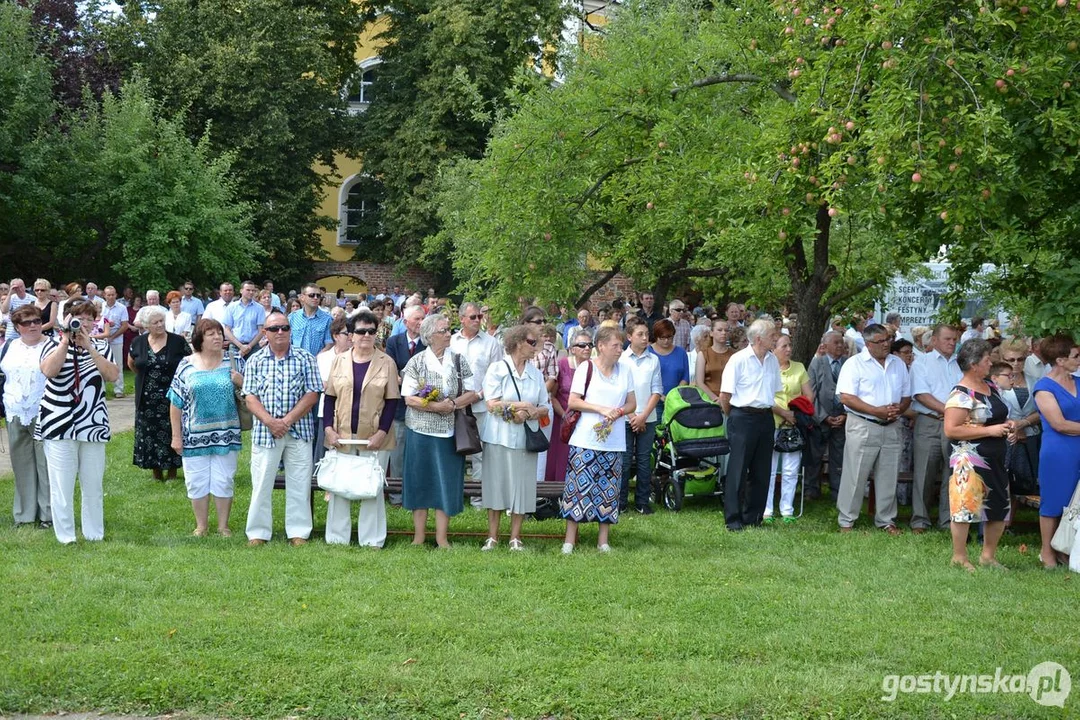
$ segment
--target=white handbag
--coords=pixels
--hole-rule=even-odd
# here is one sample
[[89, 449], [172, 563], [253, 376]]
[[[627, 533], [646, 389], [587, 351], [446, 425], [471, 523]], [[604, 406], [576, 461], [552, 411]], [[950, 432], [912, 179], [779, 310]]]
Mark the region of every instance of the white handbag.
[[1077, 534], [1077, 525], [1080, 521], [1080, 485], [1079, 483], [1068, 505], [1064, 508], [1058, 528], [1051, 540], [1051, 546], [1059, 552], [1072, 556]]
[[379, 459], [379, 452], [362, 452], [358, 454], [342, 453], [330, 448], [316, 467], [316, 475], [318, 486], [347, 500], [367, 500], [379, 497], [385, 484], [385, 469]]

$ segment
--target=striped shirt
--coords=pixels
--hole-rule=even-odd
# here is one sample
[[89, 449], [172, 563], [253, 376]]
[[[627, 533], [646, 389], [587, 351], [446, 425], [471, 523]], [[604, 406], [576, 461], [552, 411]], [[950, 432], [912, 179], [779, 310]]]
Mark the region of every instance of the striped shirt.
[[[278, 359], [268, 346], [259, 351], [248, 359], [242, 391], [245, 396], [255, 395], [273, 418], [283, 418], [308, 392], [321, 393], [324, 389], [315, 358], [312, 354], [302, 348], [290, 347], [284, 358]], [[309, 442], [314, 438], [314, 425], [311, 413], [306, 413], [288, 430], [289, 434], [299, 440]], [[269, 429], [255, 416], [252, 431], [252, 444], [260, 447], [275, 448], [275, 439]]]

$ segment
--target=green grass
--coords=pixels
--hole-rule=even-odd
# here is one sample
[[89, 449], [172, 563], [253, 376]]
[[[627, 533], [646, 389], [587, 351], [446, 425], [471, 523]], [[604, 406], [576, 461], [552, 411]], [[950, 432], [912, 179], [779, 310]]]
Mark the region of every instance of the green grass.
[[[11, 526], [11, 478], [0, 481], [0, 581], [5, 589], [0, 609], [0, 714], [84, 710], [138, 713], [181, 711], [223, 717], [477, 718], [790, 717], [1060, 717], [1024, 695], [903, 695], [891, 704], [880, 701], [884, 674], [1026, 672], [1046, 659], [1080, 671], [1072, 576], [1037, 569], [1035, 536], [1007, 537], [1000, 558], [1012, 571], [968, 574], [948, 568], [948, 538], [942, 533], [891, 538], [870, 529], [841, 537], [827, 502], [817, 503], [798, 524], [727, 534], [718, 501], [689, 501], [684, 512], [627, 517], [612, 530], [613, 554], [595, 552], [595, 528], [584, 528], [579, 552], [561, 557], [558, 540], [532, 540], [526, 553], [511, 555], [505, 547], [481, 555], [478, 539], [460, 539], [452, 552], [411, 548], [406, 536], [392, 536], [383, 552], [327, 546], [320, 540], [298, 549], [282, 543], [282, 496], [275, 497], [276, 540], [264, 548], [247, 549], [242, 531], [250, 485], [246, 452], [239, 467], [232, 539], [190, 537], [193, 521], [181, 482], [160, 485], [130, 466], [132, 435], [126, 432], [110, 443], [106, 487], [106, 542], [61, 548], [49, 531]], [[482, 531], [485, 516], [468, 508], [451, 529]], [[409, 529], [408, 513], [391, 510], [390, 529]], [[561, 533], [562, 522], [529, 523], [526, 530]], [[320, 529], [326, 506], [318, 499], [316, 527]]]

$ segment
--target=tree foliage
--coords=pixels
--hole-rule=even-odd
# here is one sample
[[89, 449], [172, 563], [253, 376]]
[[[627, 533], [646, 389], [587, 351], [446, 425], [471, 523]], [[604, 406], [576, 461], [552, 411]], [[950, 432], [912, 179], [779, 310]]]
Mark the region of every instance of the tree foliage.
[[323, 255], [318, 230], [336, 228], [336, 219], [318, 216], [320, 203], [333, 178], [335, 153], [352, 148], [356, 123], [346, 113], [342, 89], [355, 69], [355, 49], [361, 26], [360, 10], [349, 0], [156, 0], [141, 4], [127, 3], [123, 17], [109, 33], [111, 53], [122, 63], [142, 74], [170, 113], [183, 113], [187, 137], [198, 138], [210, 126], [210, 147], [214, 155], [232, 154], [238, 197], [252, 207], [252, 233], [262, 250], [260, 266], [263, 274], [286, 284], [308, 278], [311, 260]]
[[549, 67], [555, 62], [555, 44], [540, 45], [540, 38], [555, 40], [561, 32], [566, 10], [561, 0], [406, 0], [392, 3], [375, 0], [367, 4], [372, 21], [378, 11], [388, 19], [387, 28], [377, 39], [384, 43], [373, 89], [375, 100], [363, 116], [359, 147], [366, 172], [380, 180], [384, 189], [381, 217], [386, 242], [359, 245], [358, 256], [379, 261], [414, 260], [420, 255], [421, 241], [439, 228], [434, 195], [439, 163], [459, 158], [479, 158], [484, 152], [494, 120], [509, 107], [508, 89], [516, 85], [536, 86], [541, 80], [525, 66], [531, 59]]
[[958, 289], [984, 261], [1000, 266], [998, 286], [1037, 297], [1047, 291], [1039, 269], [1072, 254], [1075, 205], [1072, 195], [1078, 141], [1074, 79], [1080, 10], [1070, 4], [1031, 8], [1007, 0], [960, 5], [944, 0], [905, 0], [899, 3], [818, 5], [804, 0], [752, 1], [706, 8], [683, 1], [624, 7], [608, 32], [575, 59], [562, 88], [524, 99], [520, 111], [498, 127], [485, 159], [448, 170], [441, 206], [446, 228], [431, 251], [453, 250], [455, 269], [467, 288], [485, 288], [507, 306], [521, 294], [569, 300], [583, 280], [586, 254], [644, 284], [722, 274], [754, 299], [790, 299], [801, 315], [795, 353], [808, 356], [829, 312], [842, 308], [914, 261], [936, 255], [945, 244]]

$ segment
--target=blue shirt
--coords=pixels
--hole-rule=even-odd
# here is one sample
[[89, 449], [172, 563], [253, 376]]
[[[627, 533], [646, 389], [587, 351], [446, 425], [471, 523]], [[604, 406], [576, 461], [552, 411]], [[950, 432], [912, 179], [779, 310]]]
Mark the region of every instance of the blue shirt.
[[194, 322], [196, 320], [204, 313], [204, 307], [202, 301], [193, 296], [188, 299], [181, 298], [181, 311], [189, 314]]
[[236, 301], [228, 306], [228, 311], [233, 334], [238, 341], [245, 344], [249, 343], [253, 340], [259, 329], [265, 322], [265, 310], [257, 302], [252, 301], [246, 305], [241, 301]]
[[392, 337], [404, 333], [406, 329], [404, 318], [399, 318], [394, 322], [392, 330], [390, 336]]
[[301, 347], [314, 355], [318, 354], [324, 347], [332, 342], [330, 327], [332, 319], [329, 313], [317, 308], [314, 316], [308, 318], [303, 309], [293, 311], [288, 317], [291, 329], [293, 346]]
[[[308, 392], [321, 393], [324, 388], [314, 355], [301, 348], [291, 347], [284, 357], [279, 360], [268, 346], [251, 356], [248, 361], [242, 387], [243, 395], [255, 395], [273, 418], [283, 418], [300, 400]], [[314, 437], [313, 413], [306, 413], [288, 431], [294, 438], [309, 443]], [[275, 448], [275, 440], [271, 432], [256, 415], [253, 421], [252, 445], [268, 448]]]
[[660, 364], [660, 369], [664, 396], [681, 382], [690, 383], [688, 353], [682, 348], [676, 346], [667, 356], [656, 353], [650, 344], [649, 351], [658, 357]]

